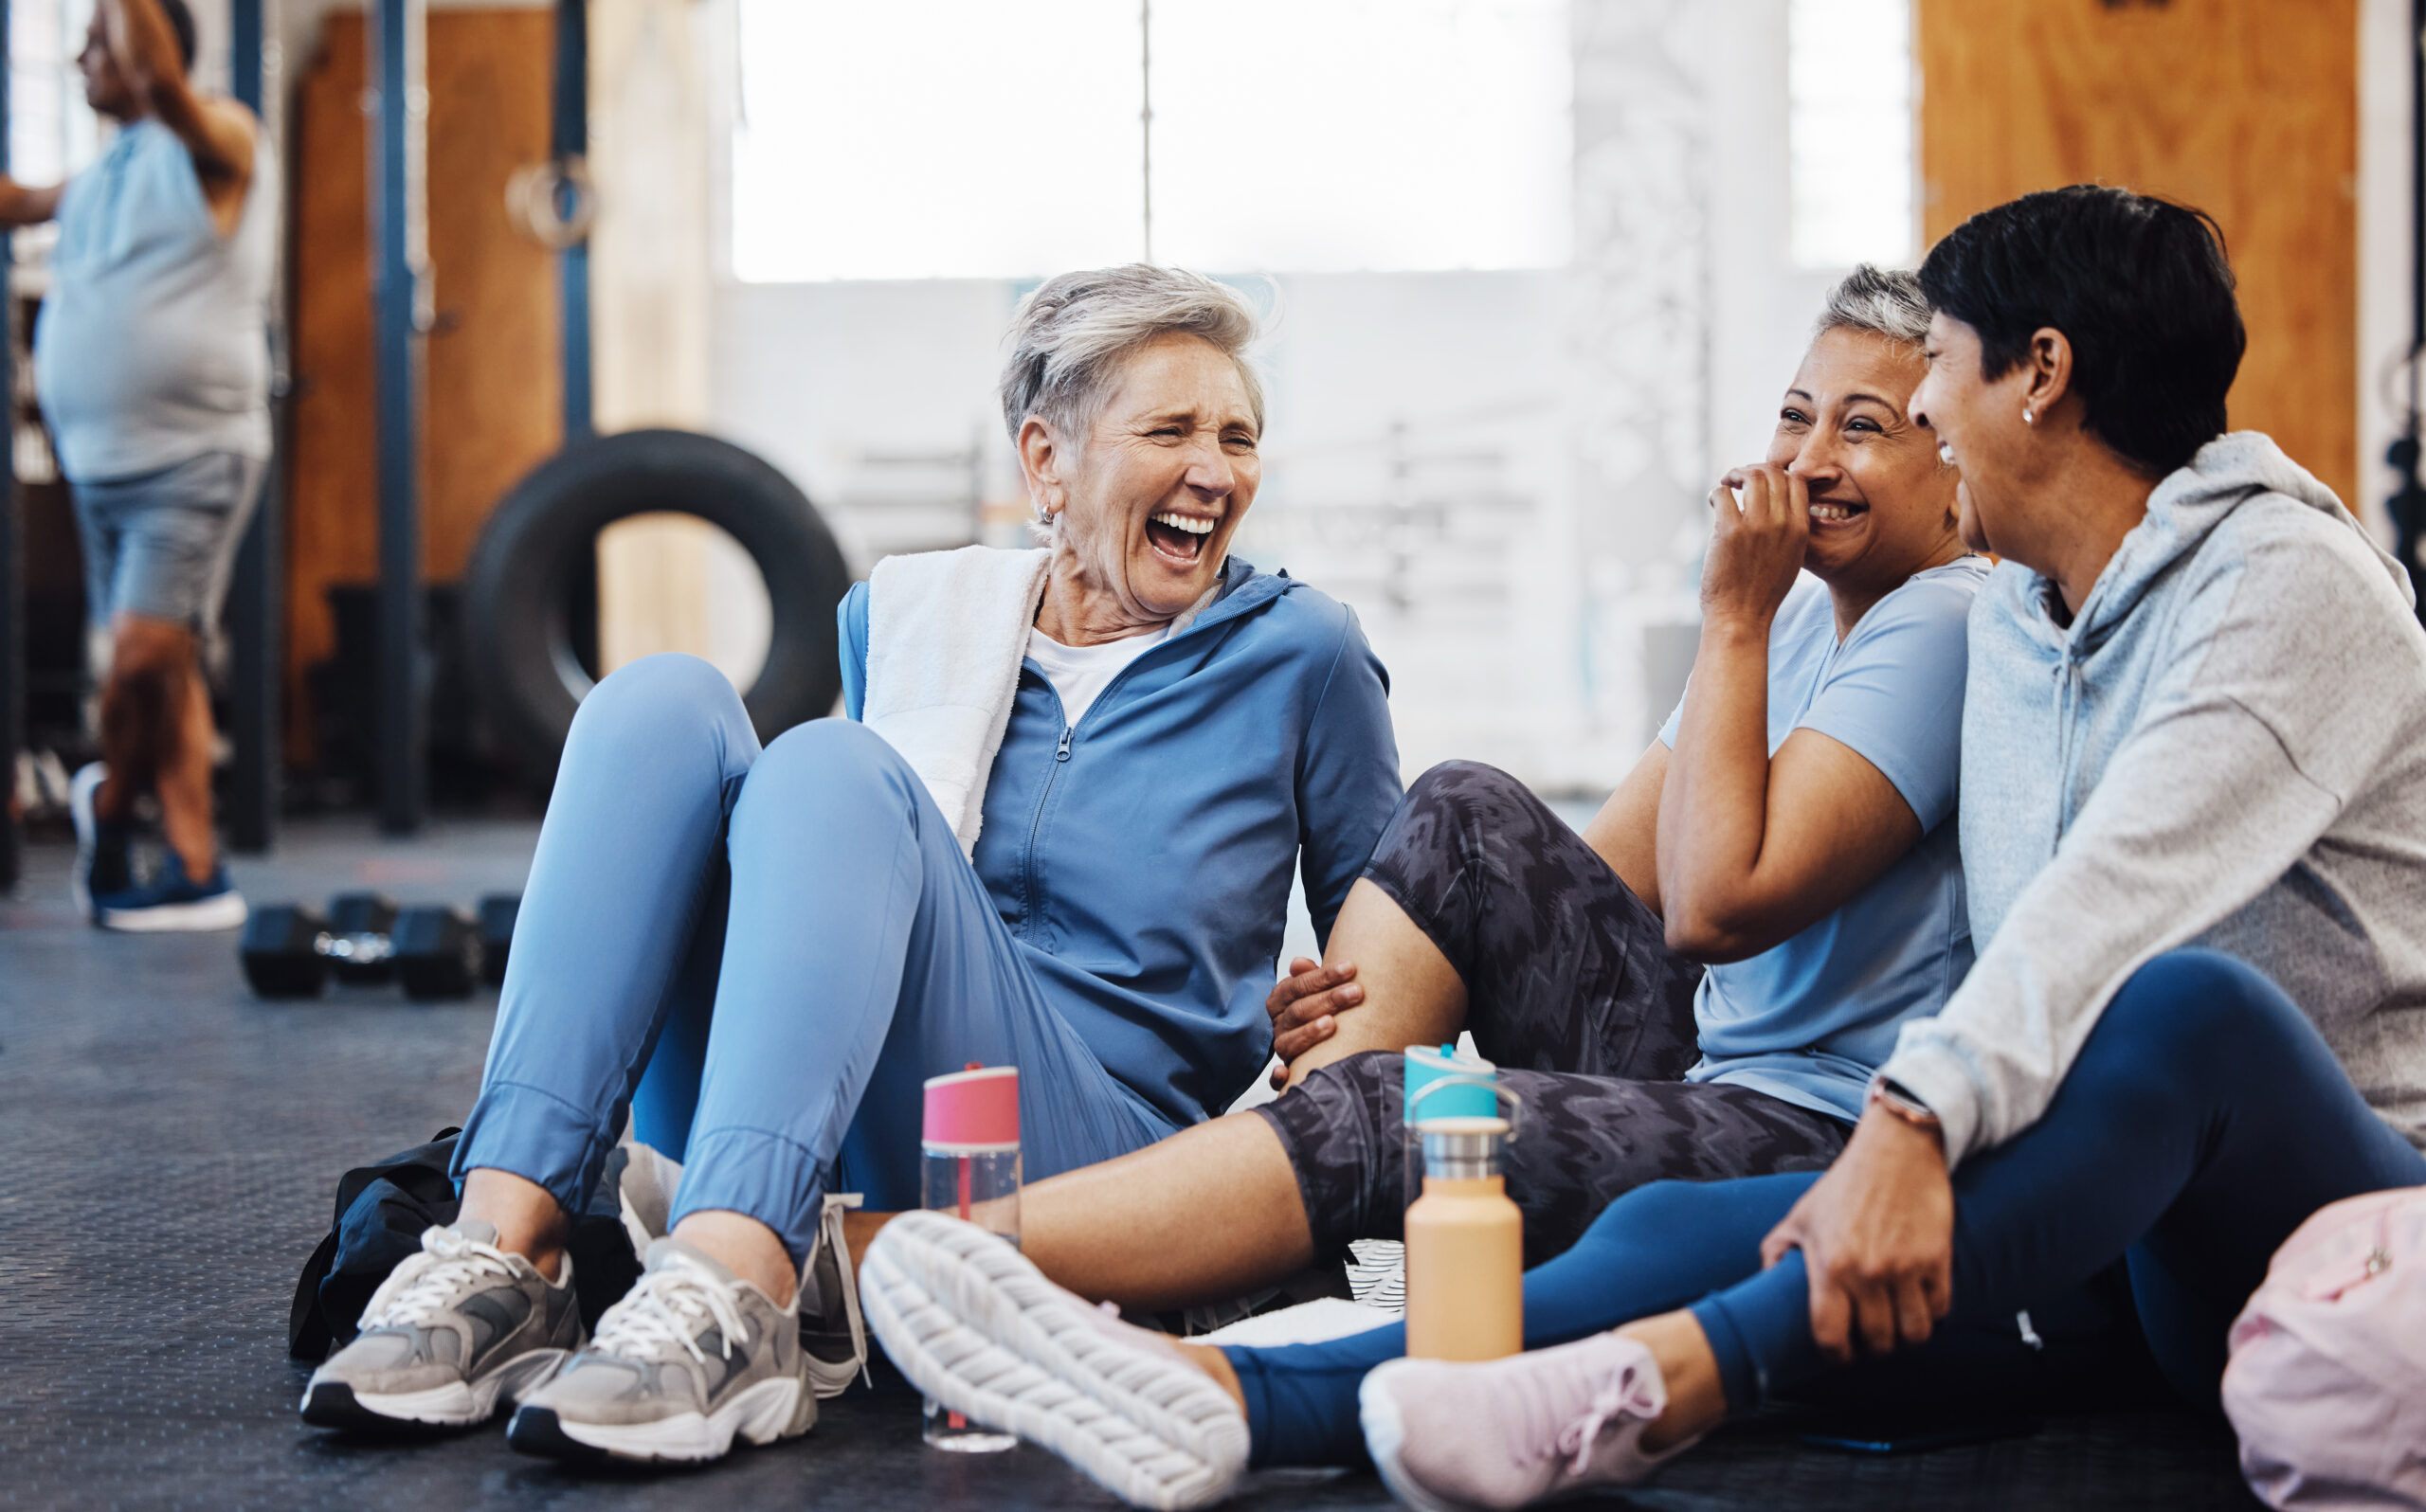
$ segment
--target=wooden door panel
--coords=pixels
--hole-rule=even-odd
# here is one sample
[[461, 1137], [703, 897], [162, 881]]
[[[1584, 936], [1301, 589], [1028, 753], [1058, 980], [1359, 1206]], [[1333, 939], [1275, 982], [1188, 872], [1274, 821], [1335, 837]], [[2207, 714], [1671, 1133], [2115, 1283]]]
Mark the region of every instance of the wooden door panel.
[[[505, 184], [516, 168], [547, 156], [552, 15], [545, 9], [442, 9], [427, 15], [428, 212], [437, 324], [428, 340], [421, 459], [424, 572], [430, 582], [460, 577], [489, 510], [517, 478], [558, 447], [561, 438], [560, 305], [553, 255], [512, 227], [505, 207]], [[310, 717], [301, 671], [333, 652], [335, 630], [325, 594], [330, 584], [375, 582], [377, 521], [371, 254], [367, 220], [364, 36], [360, 12], [332, 12], [298, 86], [295, 106], [293, 405], [288, 579], [288, 758], [308, 765]]]
[[1915, 0], [1915, 43], [1922, 81], [1920, 134], [1925, 234], [1931, 243], [1971, 213], [2035, 189], [2098, 180], [2200, 207], [2221, 225], [2236, 273], [2251, 344], [2229, 402], [2231, 425], [2271, 432], [2290, 454], [2354, 506], [2357, 433], [2357, 0], [2037, 0], [2026, 6], [1970, 0]]

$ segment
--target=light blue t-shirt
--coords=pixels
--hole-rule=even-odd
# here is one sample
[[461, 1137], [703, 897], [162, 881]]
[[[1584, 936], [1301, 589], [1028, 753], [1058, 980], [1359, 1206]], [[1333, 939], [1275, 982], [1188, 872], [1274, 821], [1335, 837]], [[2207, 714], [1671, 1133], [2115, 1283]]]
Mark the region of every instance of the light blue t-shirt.
[[[1737, 1084], [1848, 1121], [1857, 1120], [1870, 1073], [1892, 1053], [1901, 1022], [1938, 1012], [1974, 961], [1955, 823], [1963, 704], [1967, 660], [1965, 625], [1972, 598], [1989, 571], [1985, 559], [1972, 556], [1916, 575], [1874, 604], [1839, 645], [1830, 598], [1821, 583], [1805, 577], [1776, 615], [1769, 642], [1768, 729], [1772, 755], [1796, 729], [1812, 729], [1846, 746], [1876, 767], [1911, 807], [1925, 833], [1913, 849], [1839, 909], [1759, 956], [1709, 968], [1695, 999], [1701, 1060], [1687, 1079]], [[1660, 732], [1674, 749], [1682, 703]]]
[[212, 216], [190, 150], [166, 125], [147, 117], [123, 126], [101, 157], [67, 183], [59, 206], [60, 237], [51, 256], [52, 280], [35, 325], [33, 361], [37, 396], [52, 432], [61, 469], [72, 483], [97, 483], [149, 474], [214, 451], [264, 459], [272, 454], [267, 328], [279, 230], [277, 159], [265, 138], [257, 146], [254, 173], [234, 230], [223, 238]]

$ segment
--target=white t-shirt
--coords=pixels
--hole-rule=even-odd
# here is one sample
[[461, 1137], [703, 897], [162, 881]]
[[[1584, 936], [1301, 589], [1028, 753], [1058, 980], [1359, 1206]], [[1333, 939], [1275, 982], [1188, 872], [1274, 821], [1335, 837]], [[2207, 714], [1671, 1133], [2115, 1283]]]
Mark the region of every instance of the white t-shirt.
[[1129, 663], [1168, 636], [1168, 625], [1151, 632], [1086, 647], [1066, 647], [1039, 629], [1032, 629], [1026, 655], [1039, 665], [1061, 702], [1067, 728], [1075, 728], [1103, 691]]

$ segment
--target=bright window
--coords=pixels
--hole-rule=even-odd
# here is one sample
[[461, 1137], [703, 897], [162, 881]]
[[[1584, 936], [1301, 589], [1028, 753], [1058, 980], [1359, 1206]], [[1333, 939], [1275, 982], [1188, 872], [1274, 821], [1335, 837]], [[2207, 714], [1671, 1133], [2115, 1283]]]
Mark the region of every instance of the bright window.
[[92, 0], [14, 0], [9, 7], [9, 170], [13, 178], [38, 186], [59, 182], [89, 163], [99, 151], [99, 119], [83, 101], [81, 78], [76, 63], [92, 13]]
[[[1222, 271], [1493, 268], [1558, 265], [1569, 254], [1569, 69], [1566, 0], [1150, 0], [1152, 255], [1158, 261]], [[1139, 0], [932, 0], [877, 6], [859, 0], [743, 0], [740, 9], [741, 107], [734, 135], [733, 252], [736, 276], [755, 281], [859, 278], [1024, 277], [1136, 259], [1148, 250]]]
[[1864, 261], [1907, 265], [1916, 253], [1913, 64], [1910, 0], [1790, 0], [1788, 81], [1793, 261], [1799, 267], [1843, 268]]

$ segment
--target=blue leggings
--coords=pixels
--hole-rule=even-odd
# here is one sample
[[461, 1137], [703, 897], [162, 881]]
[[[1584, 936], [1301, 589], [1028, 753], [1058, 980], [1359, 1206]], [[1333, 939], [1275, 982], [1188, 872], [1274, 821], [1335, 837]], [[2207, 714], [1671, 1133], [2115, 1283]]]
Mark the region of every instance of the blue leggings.
[[[2309, 1020], [2274, 984], [2246, 963], [2212, 951], [2176, 950], [2136, 972], [2101, 1017], [2044, 1116], [2011, 1142], [1964, 1162], [1954, 1178], [1953, 1314], [1909, 1362], [1941, 1402], [1960, 1403], [1978, 1386], [1964, 1335], [2047, 1297], [2067, 1295], [2122, 1259], [2140, 1329], [2164, 1377], [2190, 1402], [2215, 1406], [2230, 1323], [2293, 1228], [2325, 1204], [2369, 1191], [2426, 1183], [2426, 1161], [2365, 1105]], [[1796, 1392], [1831, 1368], [1812, 1341], [1803, 1259], [1798, 1252], [1763, 1272], [1758, 1246], [1818, 1177], [1806, 1174], [1641, 1187], [1611, 1205], [1574, 1247], [1525, 1279], [1526, 1344], [1551, 1346], [1653, 1315], [1689, 1306], [1710, 1339], [1732, 1413]], [[1340, 1464], [1361, 1459], [1356, 1390], [1370, 1367], [1403, 1352], [1403, 1326], [1394, 1325], [1324, 1344], [1227, 1351], [1245, 1390], [1256, 1465]]]
[[461, 1138], [455, 1167], [508, 1170], [544, 1186], [570, 1211], [580, 1211], [631, 1108], [639, 1138], [686, 1162], [673, 1215], [730, 1209], [766, 1223], [799, 1260], [810, 1251], [825, 1190], [859, 1189], [879, 1209], [918, 1207], [921, 1081], [973, 1062], [1020, 1068], [1023, 1166], [1031, 1179], [1125, 1154], [1175, 1131], [1168, 1121], [1115, 1081], [1052, 1005], [921, 781], [885, 741], [855, 723], [828, 718], [793, 729], [762, 752], [737, 693], [707, 662], [673, 655], [643, 658], [601, 682], [575, 717], [527, 884], [480, 1096]]

